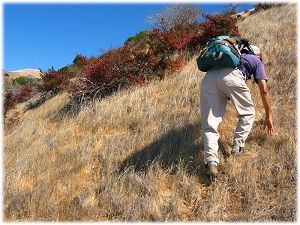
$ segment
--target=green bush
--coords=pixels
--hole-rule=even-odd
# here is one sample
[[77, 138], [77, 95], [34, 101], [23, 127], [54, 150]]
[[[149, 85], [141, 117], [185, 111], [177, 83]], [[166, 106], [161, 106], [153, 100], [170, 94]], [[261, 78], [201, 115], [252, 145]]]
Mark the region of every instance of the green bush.
[[65, 66], [61, 68], [56, 72], [58, 72], [63, 74], [63, 73], [65, 74], [77, 72], [79, 68], [78, 65], [74, 64], [70, 64], [70, 65]]
[[148, 32], [146, 31], [142, 31], [140, 32], [134, 36], [128, 38], [125, 42], [126, 45], [130, 44], [134, 44], [139, 42], [141, 40], [147, 37], [148, 36]]
[[18, 77], [14, 79], [12, 80], [14, 81], [12, 81], [14, 85], [23, 85], [27, 84], [30, 80], [29, 78], [24, 76], [19, 76], [21, 77]]
[[65, 72], [69, 72], [69, 66], [65, 66], [61, 68], [57, 71], [63, 73]]

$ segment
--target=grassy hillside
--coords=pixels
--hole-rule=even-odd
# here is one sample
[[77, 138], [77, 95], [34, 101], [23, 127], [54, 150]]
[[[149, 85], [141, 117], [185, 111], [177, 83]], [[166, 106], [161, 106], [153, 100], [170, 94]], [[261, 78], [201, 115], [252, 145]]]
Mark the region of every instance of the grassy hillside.
[[236, 120], [236, 114], [232, 104], [228, 105], [226, 116], [221, 128], [220, 152], [222, 177], [211, 186], [205, 176], [203, 157], [203, 142], [200, 130], [199, 103], [199, 83], [204, 74], [197, 70], [194, 57], [183, 70], [160, 81], [154, 82], [143, 88], [135, 88], [117, 93], [103, 100], [86, 107], [77, 114], [72, 115], [68, 113], [68, 95], [64, 94], [57, 96], [38, 108], [21, 115], [19, 125], [4, 134], [4, 215], [6, 221], [70, 221], [74, 220], [91, 221], [256, 221], [296, 221], [296, 17], [296, 5], [288, 5], [251, 15], [239, 24], [240, 31], [255, 44], [263, 49], [263, 55], [270, 79], [269, 84], [272, 99], [274, 120], [276, 131], [274, 135], [270, 137], [261, 129], [264, 113], [257, 87], [250, 82], [250, 86], [257, 111], [256, 121], [247, 143], [248, 152], [237, 158], [228, 157]]
[[7, 71], [3, 73], [5, 74], [11, 78], [11, 79], [15, 79], [15, 78], [23, 76], [31, 78], [41, 78], [41, 74], [40, 70], [36, 69], [24, 69], [20, 70], [12, 71]]

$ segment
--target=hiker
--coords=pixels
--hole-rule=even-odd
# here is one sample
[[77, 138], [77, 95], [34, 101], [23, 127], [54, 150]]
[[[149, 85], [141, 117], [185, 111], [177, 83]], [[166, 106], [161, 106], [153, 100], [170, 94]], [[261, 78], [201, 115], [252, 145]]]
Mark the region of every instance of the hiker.
[[217, 167], [219, 163], [218, 152], [218, 144], [219, 134], [217, 129], [223, 118], [226, 104], [229, 99], [233, 102], [238, 114], [239, 119], [236, 127], [232, 149], [232, 154], [242, 154], [245, 143], [253, 124], [255, 116], [255, 111], [250, 92], [246, 84], [246, 80], [250, 80], [253, 75], [254, 80], [258, 85], [260, 91], [260, 95], [262, 100], [266, 115], [263, 129], [267, 128], [268, 134], [272, 134], [274, 130], [272, 119], [271, 106], [269, 92], [267, 86], [267, 80], [268, 80], [262, 60], [259, 48], [250, 44], [253, 50], [252, 54], [246, 49], [242, 49], [241, 52], [240, 59], [242, 63], [239, 68], [231, 68], [229, 67], [217, 69], [209, 69], [201, 83], [200, 106], [203, 137], [204, 139], [205, 161], [207, 170], [207, 174], [210, 178], [214, 178], [218, 176]]

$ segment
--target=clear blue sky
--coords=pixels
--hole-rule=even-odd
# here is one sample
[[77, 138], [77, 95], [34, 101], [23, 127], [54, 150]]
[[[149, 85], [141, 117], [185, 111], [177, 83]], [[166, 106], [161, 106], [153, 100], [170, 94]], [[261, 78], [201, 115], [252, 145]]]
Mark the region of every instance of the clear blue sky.
[[[134, 35], [142, 30], [151, 29], [150, 25], [145, 23], [145, 19], [149, 14], [165, 7], [168, 4], [128, 4], [102, 4], [98, 3], [88, 4], [28, 4], [6, 3], [3, 8], [3, 36], [4, 40], [3, 44], [4, 50], [3, 54], [4, 64], [4, 70], [9, 71], [27, 68], [33, 68], [45, 70], [51, 67], [58, 69], [66, 65], [71, 64], [76, 54], [80, 53], [86, 56], [99, 55], [101, 48], [107, 50], [114, 47], [121, 46], [127, 38]], [[203, 4], [198, 4], [205, 13], [216, 13], [225, 10], [228, 4]], [[239, 8], [239, 12], [254, 7], [254, 4], [248, 4]]]

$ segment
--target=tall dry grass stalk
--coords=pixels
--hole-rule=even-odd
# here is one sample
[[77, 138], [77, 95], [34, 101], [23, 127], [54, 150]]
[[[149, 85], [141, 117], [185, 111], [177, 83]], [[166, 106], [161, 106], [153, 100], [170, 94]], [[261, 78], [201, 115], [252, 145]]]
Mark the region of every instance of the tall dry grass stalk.
[[271, 92], [276, 133], [269, 138], [260, 128], [264, 113], [257, 88], [254, 84], [250, 84], [257, 111], [257, 116], [254, 127], [247, 142], [247, 153], [237, 158], [228, 157], [236, 120], [234, 107], [229, 103], [221, 129], [220, 151], [222, 175], [214, 185], [209, 185], [204, 173], [203, 152], [203, 142], [200, 131], [199, 102], [199, 83], [204, 74], [197, 70], [194, 57], [183, 70], [160, 81], [154, 82], [143, 88], [136, 88], [118, 93], [83, 109], [73, 117], [66, 114], [65, 108], [68, 102], [68, 96], [64, 94], [57, 96], [38, 108], [27, 112], [21, 116], [21, 121], [16, 127], [4, 135], [4, 215], [6, 221], [194, 221], [296, 221], [296, 102], [296, 5], [288, 5], [252, 15], [239, 24], [241, 32], [258, 46], [262, 48], [270, 80], [268, 84]]

